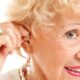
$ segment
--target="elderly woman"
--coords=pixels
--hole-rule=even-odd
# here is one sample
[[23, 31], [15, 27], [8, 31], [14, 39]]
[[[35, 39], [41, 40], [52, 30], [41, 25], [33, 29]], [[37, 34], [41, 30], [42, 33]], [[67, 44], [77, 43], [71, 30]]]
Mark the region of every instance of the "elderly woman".
[[10, 3], [8, 13], [8, 22], [6, 23], [1, 24], [0, 28], [1, 32], [0, 32], [1, 56], [2, 56], [1, 60], [5, 61], [6, 56], [14, 50], [16, 50], [15, 49], [19, 51], [20, 46], [21, 47], [25, 50], [29, 57], [27, 61], [25, 66], [21, 69], [18, 70], [18, 75], [15, 77], [19, 77], [22, 80], [80, 80], [80, 0], [14, 0]]

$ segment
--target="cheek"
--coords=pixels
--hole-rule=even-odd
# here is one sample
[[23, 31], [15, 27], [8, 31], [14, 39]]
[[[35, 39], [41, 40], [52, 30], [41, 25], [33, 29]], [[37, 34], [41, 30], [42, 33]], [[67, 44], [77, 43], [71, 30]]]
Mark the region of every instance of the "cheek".
[[57, 43], [55, 42], [52, 46], [51, 44], [52, 47], [50, 49], [50, 60], [52, 58], [55, 62], [57, 65], [64, 65], [65, 64], [73, 57], [74, 53], [73, 51], [65, 46], [64, 46], [59, 43]]
[[34, 55], [37, 59], [38, 62], [39, 60], [39, 64], [40, 62], [43, 66], [43, 64], [46, 65], [47, 64], [49, 66], [54, 66], [56, 63], [57, 67], [58, 65], [61, 66], [59, 65], [64, 65], [71, 60], [74, 56], [77, 50], [78, 49], [74, 47], [76, 46], [72, 46], [65, 44], [63, 44], [60, 40], [55, 38], [55, 37], [50, 34], [52, 33], [47, 33], [47, 31], [44, 31], [40, 32], [36, 35], [40, 35], [37, 37], [38, 38], [33, 40], [33, 44], [31, 45], [33, 45], [33, 49]]
[[[46, 57], [46, 60], [50, 61], [52, 64], [54, 61], [54, 65], [55, 63], [58, 67], [59, 64], [59, 66], [63, 66], [73, 59], [74, 58], [76, 53], [77, 53], [78, 49], [78, 47], [76, 46], [72, 46], [64, 44], [66, 45], [64, 45], [58, 41], [54, 40], [49, 40], [51, 41], [47, 41], [46, 44], [46, 46], [45, 44], [43, 49], [45, 54], [43, 55]], [[44, 50], [45, 49], [47, 50]], [[47, 56], [45, 56], [45, 55], [46, 55]]]
[[67, 44], [63, 45], [64, 44], [57, 41], [56, 43], [56, 40], [53, 46], [52, 44], [52, 48], [53, 52], [52, 50], [54, 56], [56, 57], [54, 57], [57, 64], [58, 63], [59, 65], [63, 65], [63, 66], [69, 62], [74, 58], [76, 53], [78, 52], [78, 46], [74, 46], [68, 45]]
[[74, 52], [72, 48], [65, 45], [61, 45], [63, 44], [55, 40], [44, 40], [44, 39], [41, 41], [36, 43], [35, 46], [35, 53], [37, 54], [35, 54], [39, 61], [39, 64], [41, 61], [44, 65], [44, 63], [48, 65], [49, 63], [49, 66], [54, 66], [56, 64], [58, 66], [60, 66], [61, 64], [61, 66], [66, 64], [74, 55]]

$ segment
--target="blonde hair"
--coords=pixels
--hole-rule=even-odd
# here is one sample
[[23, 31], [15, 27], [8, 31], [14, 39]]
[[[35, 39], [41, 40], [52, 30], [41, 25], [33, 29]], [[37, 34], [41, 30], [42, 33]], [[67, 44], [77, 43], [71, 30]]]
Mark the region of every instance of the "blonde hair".
[[37, 24], [53, 25], [53, 21], [52, 21], [54, 17], [56, 14], [56, 13], [60, 13], [68, 7], [72, 9], [71, 10], [79, 11], [80, 7], [80, 0], [14, 0], [10, 3], [9, 8], [9, 10], [7, 12], [9, 20], [21, 22], [21, 21], [26, 22], [31, 24], [35, 22], [39, 23]]

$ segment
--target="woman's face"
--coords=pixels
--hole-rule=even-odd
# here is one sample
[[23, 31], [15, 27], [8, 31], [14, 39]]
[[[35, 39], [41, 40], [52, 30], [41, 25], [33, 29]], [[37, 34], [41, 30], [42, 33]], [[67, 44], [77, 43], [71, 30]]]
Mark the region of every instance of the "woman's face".
[[60, 15], [57, 15], [55, 18], [55, 25], [53, 26], [49, 26], [50, 28], [50, 30], [49, 30], [43, 26], [41, 26], [36, 29], [35, 30], [35, 35], [33, 30], [33, 36], [32, 41], [33, 53], [34, 51], [33, 55], [35, 58], [35, 59], [41, 68], [48, 79], [49, 80], [80, 80], [80, 14], [74, 13], [73, 12], [71, 13], [67, 11]]

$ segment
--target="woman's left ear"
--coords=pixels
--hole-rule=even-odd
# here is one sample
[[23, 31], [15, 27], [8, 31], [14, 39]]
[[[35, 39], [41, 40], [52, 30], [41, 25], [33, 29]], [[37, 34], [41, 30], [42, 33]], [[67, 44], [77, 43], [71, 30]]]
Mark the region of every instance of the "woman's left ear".
[[[32, 46], [31, 46], [31, 32], [27, 28], [26, 26], [24, 27], [24, 26], [21, 26], [19, 29], [20, 29], [20, 32], [21, 32], [21, 37], [22, 37], [22, 44], [21, 45], [22, 47], [26, 52], [29, 53], [29, 54], [32, 53]], [[26, 27], [26, 28], [25, 28]]]
[[32, 53], [31, 38], [32, 34], [31, 36], [30, 26], [22, 22], [20, 23], [15, 22], [13, 23], [19, 26], [18, 28], [21, 34], [21, 47], [28, 53]]

